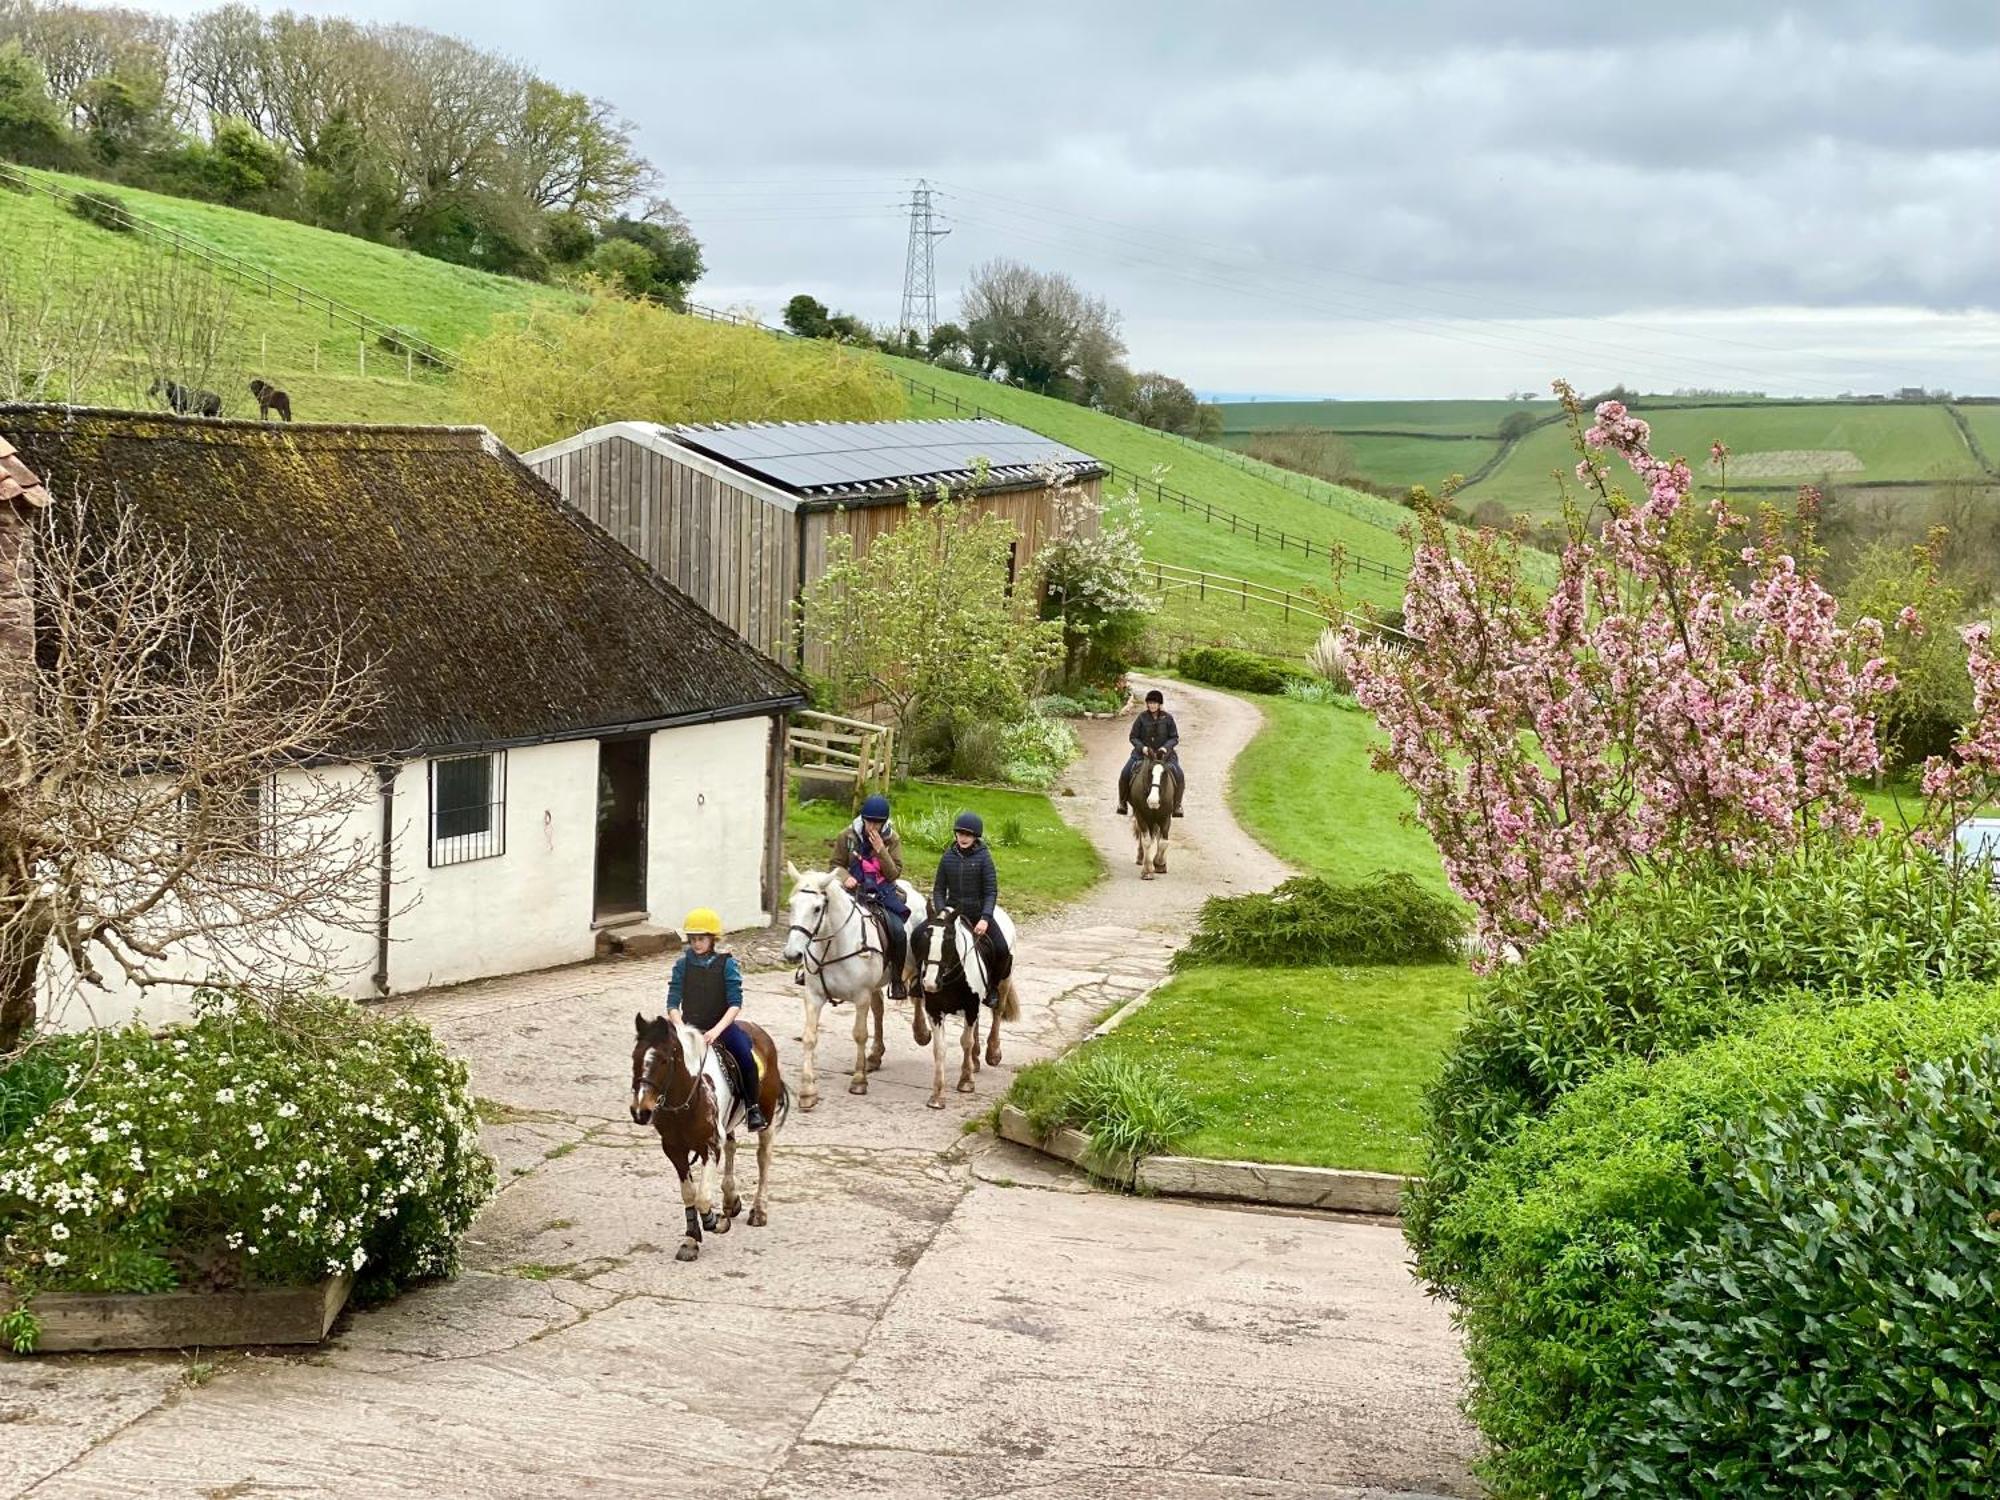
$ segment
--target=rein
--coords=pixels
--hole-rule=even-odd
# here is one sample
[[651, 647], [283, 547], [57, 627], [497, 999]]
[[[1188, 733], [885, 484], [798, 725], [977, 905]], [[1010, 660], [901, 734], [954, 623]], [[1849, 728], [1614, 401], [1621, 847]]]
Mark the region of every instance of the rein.
[[[677, 1114], [686, 1110], [693, 1104], [702, 1082], [700, 1069], [690, 1065], [688, 1069], [690, 1078], [689, 1088], [686, 1095], [678, 1105], [666, 1103], [667, 1091], [664, 1087], [656, 1090], [655, 1113]], [[641, 1083], [651, 1083], [647, 1076], [651, 1057], [657, 1054], [658, 1047], [648, 1047], [647, 1059], [642, 1062]]]
[[[823, 937], [818, 935], [818, 929], [830, 913], [832, 901], [830, 892], [822, 891], [823, 898], [820, 915], [811, 929], [795, 922], [789, 925], [788, 931], [801, 934], [806, 938], [806, 948], [802, 963], [808, 972], [817, 975], [829, 967], [866, 955], [878, 955], [886, 959], [886, 949], [875, 946], [869, 941], [873, 928], [860, 902], [850, 899], [850, 904], [860, 928], [860, 945], [844, 954], [828, 957], [823, 949], [831, 947], [846, 925]], [[815, 944], [822, 945], [822, 951], [815, 953]]]

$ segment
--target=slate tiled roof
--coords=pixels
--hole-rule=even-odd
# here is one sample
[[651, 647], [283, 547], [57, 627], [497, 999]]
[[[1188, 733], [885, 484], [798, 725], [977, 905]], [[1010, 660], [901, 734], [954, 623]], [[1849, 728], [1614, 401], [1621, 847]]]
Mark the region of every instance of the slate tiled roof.
[[356, 757], [583, 737], [594, 731], [768, 712], [803, 701], [804, 687], [579, 514], [483, 429], [262, 424], [65, 408], [0, 405], [0, 429], [45, 481], [57, 504], [78, 495], [95, 508], [114, 496], [164, 532], [216, 550], [253, 587], [276, 629], [314, 631], [345, 621], [377, 668], [382, 707], [338, 752]]
[[900, 496], [941, 483], [966, 484], [984, 464], [984, 489], [1039, 483], [1043, 470], [1053, 464], [1074, 481], [1104, 474], [1104, 465], [1087, 453], [1013, 424], [985, 418], [875, 422], [820, 422], [680, 426], [661, 429], [673, 441], [802, 498], [849, 500], [881, 496]]

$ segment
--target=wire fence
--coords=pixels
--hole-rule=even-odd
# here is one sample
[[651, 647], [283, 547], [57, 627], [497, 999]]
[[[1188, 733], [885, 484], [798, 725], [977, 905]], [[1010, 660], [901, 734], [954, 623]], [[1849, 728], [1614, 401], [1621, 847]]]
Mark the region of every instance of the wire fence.
[[[455, 352], [234, 254], [108, 202], [95, 212], [111, 219], [127, 231], [203, 263], [215, 273], [275, 300], [290, 300], [299, 308], [325, 312], [329, 328], [347, 328], [358, 335], [357, 343], [374, 342], [384, 357], [406, 358], [409, 364], [448, 372], [457, 366]], [[22, 190], [43, 194], [68, 209], [84, 196], [23, 167], [0, 164], [0, 180]]]

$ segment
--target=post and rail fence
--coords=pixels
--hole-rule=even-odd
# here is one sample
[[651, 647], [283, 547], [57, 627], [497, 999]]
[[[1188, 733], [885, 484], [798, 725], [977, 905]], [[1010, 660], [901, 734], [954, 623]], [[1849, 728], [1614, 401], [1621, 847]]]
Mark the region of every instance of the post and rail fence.
[[893, 727], [814, 710], [794, 710], [787, 739], [789, 757], [795, 771], [818, 779], [851, 783], [855, 804], [870, 791], [887, 792], [893, 768], [895, 734]]

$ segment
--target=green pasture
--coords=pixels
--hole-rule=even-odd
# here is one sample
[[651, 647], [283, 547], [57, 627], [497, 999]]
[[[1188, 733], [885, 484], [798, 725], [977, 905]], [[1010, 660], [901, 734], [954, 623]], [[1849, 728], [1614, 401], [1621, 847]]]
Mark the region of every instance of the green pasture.
[[1522, 412], [1539, 419], [1560, 410], [1553, 400], [1518, 402], [1502, 400], [1448, 400], [1426, 401], [1324, 400], [1219, 403], [1225, 437], [1274, 429], [1305, 427], [1338, 432], [1369, 430], [1462, 434], [1497, 438], [1499, 426], [1511, 414]]
[[2000, 469], [2000, 405], [1978, 404], [1963, 404], [1955, 408], [1963, 417], [1981, 446], [1989, 463]]
[[[1038, 793], [913, 780], [891, 788], [893, 820], [903, 840], [907, 879], [927, 891], [939, 858], [950, 839], [950, 824], [960, 810], [971, 809], [981, 815], [1000, 877], [1003, 906], [1019, 918], [1075, 901], [1101, 877], [1104, 867], [1093, 845], [1061, 818], [1048, 796]], [[825, 867], [833, 841], [854, 816], [847, 806], [819, 800], [801, 802], [794, 796], [788, 804], [785, 843], [787, 857], [802, 869]]]
[[[1436, 494], [1447, 475], [1470, 475], [1499, 448], [1498, 438], [1474, 437], [1426, 437], [1419, 435], [1360, 435], [1336, 434], [1352, 460], [1351, 473], [1377, 484], [1402, 488], [1421, 484]], [[1225, 433], [1223, 441], [1231, 448], [1245, 449], [1256, 433]]]

